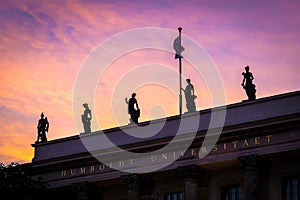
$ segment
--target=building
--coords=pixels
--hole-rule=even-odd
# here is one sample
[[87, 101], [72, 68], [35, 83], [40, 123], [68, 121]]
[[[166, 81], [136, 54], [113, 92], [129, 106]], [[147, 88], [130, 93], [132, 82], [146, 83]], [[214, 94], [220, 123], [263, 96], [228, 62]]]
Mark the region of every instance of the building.
[[[249, 200], [260, 199], [279, 200], [300, 199], [300, 91], [289, 93], [233, 104], [227, 106], [225, 123], [220, 136], [209, 152], [208, 147], [202, 145], [204, 138], [210, 140], [214, 135], [206, 136], [213, 109], [204, 110], [191, 114], [168, 117], [163, 128], [155, 135], [145, 139], [131, 137], [125, 134], [124, 130], [138, 128], [133, 126], [118, 127], [85, 135], [77, 135], [32, 145], [36, 151], [31, 164], [36, 177], [41, 177], [51, 185], [49, 192], [44, 199], [87, 199], [110, 200], [136, 199], [155, 200], [237, 200], [242, 199]], [[172, 147], [163, 152], [151, 155], [146, 153], [163, 148], [173, 139], [181, 120], [194, 120], [200, 115], [199, 125], [194, 139], [185, 152]], [[144, 159], [148, 159], [147, 164], [143, 166], [136, 164], [136, 160], [126, 158], [119, 152], [109, 147], [104, 147], [97, 151], [97, 146], [91, 154], [83, 143], [83, 138], [94, 141], [101, 136], [105, 135], [122, 149], [136, 153], [145, 153]], [[142, 169], [151, 169], [178, 157], [175, 161], [164, 167], [147, 173], [125, 173], [126, 170], [132, 171]], [[152, 123], [147, 122], [141, 123], [141, 127], [153, 126], [161, 120], [157, 120]], [[105, 165], [95, 158], [96, 154], [107, 158]], [[177, 140], [176, 147], [184, 145], [185, 140]], [[115, 166], [122, 170], [114, 170]], [[207, 156], [201, 157], [202, 154]]]

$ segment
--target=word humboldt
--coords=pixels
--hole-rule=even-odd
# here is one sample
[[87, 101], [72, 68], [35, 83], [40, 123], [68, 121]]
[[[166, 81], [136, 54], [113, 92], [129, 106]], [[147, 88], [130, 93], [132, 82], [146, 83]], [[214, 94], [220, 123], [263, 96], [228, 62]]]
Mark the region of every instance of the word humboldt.
[[[186, 151], [178, 151], [166, 152], [159, 155], [152, 155], [144, 159], [147, 163], [151, 163], [156, 164], [160, 162], [165, 162], [169, 160], [178, 158], [181, 159], [200, 157], [202, 153], [203, 154], [213, 155], [215, 153], [229, 152], [238, 150], [257, 146], [270, 144], [273, 140], [272, 135], [268, 135], [260, 137], [248, 138], [240, 140], [236, 140], [228, 142], [220, 143], [214, 145], [210, 152], [208, 151], [207, 147], [203, 146], [195, 148], [191, 148]], [[125, 160], [120, 160], [109, 163], [109, 165], [102, 164], [98, 164], [76, 168], [69, 169], [65, 169], [60, 171], [60, 176], [63, 177], [76, 176], [100, 173], [111, 170], [115, 168], [119, 169], [126, 168], [135, 167], [135, 159], [129, 159]]]

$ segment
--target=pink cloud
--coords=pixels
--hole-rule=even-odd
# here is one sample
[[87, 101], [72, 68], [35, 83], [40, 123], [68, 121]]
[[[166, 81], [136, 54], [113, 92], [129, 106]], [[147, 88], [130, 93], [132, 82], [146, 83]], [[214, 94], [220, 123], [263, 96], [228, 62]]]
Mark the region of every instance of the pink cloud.
[[[176, 30], [178, 26], [183, 26], [183, 33], [191, 37], [204, 46], [217, 64], [225, 84], [228, 103], [239, 102], [247, 97], [240, 85], [242, 79], [241, 74], [245, 65], [250, 65], [255, 77], [254, 81], [258, 88], [258, 97], [267, 96], [299, 89], [299, 36], [300, 32], [299, 3], [294, 1], [272, 1], [265, 3], [258, 1], [187, 1], [181, 4], [170, 1], [157, 2], [153, 1], [129, 1], [126, 5], [111, 1], [92, 2], [80, 1], [49, 1], [41, 3], [37, 1], [20, 1], [4, 1], [0, 8], [0, 70], [0, 98], [1, 113], [1, 132], [6, 134], [0, 136], [0, 140], [2, 144], [0, 159], [7, 161], [29, 161], [32, 156], [32, 149], [30, 145], [36, 138], [36, 124], [41, 112], [44, 111], [51, 123], [49, 139], [78, 134], [73, 122], [72, 99], [73, 88], [80, 65], [88, 54], [96, 45], [114, 34], [133, 28], [155, 26], [169, 28]], [[147, 54], [137, 53], [123, 57], [114, 63], [106, 78], [99, 85], [96, 100], [99, 105], [96, 112], [100, 120], [104, 120], [105, 127], [113, 126], [115, 123], [110, 110], [106, 110], [105, 106], [110, 105], [109, 98], [117, 80], [135, 66], [155, 61], [177, 69], [177, 65], [172, 56], [158, 52], [151, 52], [151, 60]], [[201, 109], [210, 107], [210, 96], [202, 76], [192, 77], [198, 96], [198, 104]], [[151, 86], [151, 92], [147, 93], [146, 87], [139, 89], [141, 101], [145, 113], [144, 120], [149, 119], [148, 113], [151, 105], [156, 102], [151, 98], [155, 86]], [[192, 76], [195, 72], [185, 63], [184, 76]], [[120, 103], [118, 113], [126, 118], [126, 105]], [[167, 114], [172, 115], [177, 112], [176, 107], [172, 105], [166, 108]], [[160, 104], [168, 104], [173, 98], [171, 94], [170, 97], [159, 101]], [[140, 80], [146, 75], [141, 75]]]

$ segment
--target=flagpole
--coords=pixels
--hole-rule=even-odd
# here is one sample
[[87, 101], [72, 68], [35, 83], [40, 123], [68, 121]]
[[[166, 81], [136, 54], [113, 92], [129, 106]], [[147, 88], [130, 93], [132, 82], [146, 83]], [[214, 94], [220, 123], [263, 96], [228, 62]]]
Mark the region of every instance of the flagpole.
[[[181, 116], [182, 114], [182, 59], [181, 61], [182, 57], [180, 54], [179, 59], [179, 92], [180, 90], [179, 99], [179, 112]], [[182, 28], [180, 26], [178, 29], [179, 33], [180, 43], [181, 46], [181, 32]]]

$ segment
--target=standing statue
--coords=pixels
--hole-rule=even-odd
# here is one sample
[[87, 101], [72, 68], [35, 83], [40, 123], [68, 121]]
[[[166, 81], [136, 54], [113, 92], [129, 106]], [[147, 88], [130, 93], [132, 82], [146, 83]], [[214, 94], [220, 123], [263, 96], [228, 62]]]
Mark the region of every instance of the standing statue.
[[245, 69], [246, 72], [244, 72], [242, 73], [243, 77], [242, 86], [245, 90], [248, 97], [248, 100], [255, 100], [256, 98], [256, 88], [255, 84], [252, 83], [252, 81], [254, 78], [251, 72], [249, 71], [250, 67], [248, 66], [246, 66]]
[[46, 116], [44, 119], [44, 115], [45, 114], [41, 113], [41, 119], [39, 119], [37, 127], [38, 132], [37, 136], [37, 140], [36, 143], [43, 142], [47, 142], [46, 132], [47, 133], [48, 133], [49, 127], [49, 123]]
[[82, 121], [84, 129], [84, 132], [87, 133], [91, 133], [91, 118], [92, 120], [91, 110], [89, 108], [87, 103], [84, 103], [83, 106], [85, 108], [84, 112], [81, 116]]
[[[128, 106], [128, 114], [130, 114], [130, 123], [133, 123], [138, 124], [138, 119], [140, 116], [140, 111], [136, 98], [135, 99], [136, 93], [132, 93], [131, 98], [130, 97], [129, 102], [127, 98], [125, 98], [125, 101]], [[136, 104], [136, 109], [135, 107]]]
[[181, 88], [184, 91], [185, 95], [186, 103], [186, 107], [189, 113], [190, 112], [194, 112], [196, 111], [195, 98], [196, 100], [197, 96], [195, 96], [194, 92], [194, 88], [192, 84], [191, 85], [191, 81], [190, 79], [186, 79], [186, 81], [187, 85], [185, 89]]

